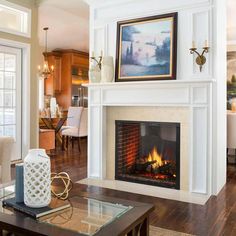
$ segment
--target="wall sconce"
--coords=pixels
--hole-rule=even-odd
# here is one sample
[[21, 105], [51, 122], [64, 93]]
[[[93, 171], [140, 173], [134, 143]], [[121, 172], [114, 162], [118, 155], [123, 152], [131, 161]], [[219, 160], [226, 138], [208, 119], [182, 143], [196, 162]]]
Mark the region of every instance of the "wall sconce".
[[203, 48], [201, 49], [203, 49], [202, 53], [200, 53], [198, 52], [194, 41], [193, 40], [192, 46], [193, 47], [189, 49], [191, 54], [192, 54], [196, 53], [197, 55], [196, 62], [199, 66], [200, 70], [201, 73], [203, 65], [206, 63], [206, 56], [205, 58], [204, 54], [209, 52], [209, 48], [207, 40], [205, 40], [205, 44]]

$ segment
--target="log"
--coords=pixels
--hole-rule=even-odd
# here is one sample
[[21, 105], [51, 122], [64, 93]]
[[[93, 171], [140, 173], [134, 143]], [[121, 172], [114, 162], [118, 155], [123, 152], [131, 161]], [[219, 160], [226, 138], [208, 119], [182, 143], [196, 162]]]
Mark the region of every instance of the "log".
[[148, 168], [147, 167], [157, 162], [156, 160], [152, 161], [148, 161], [145, 163], [136, 163], [135, 165], [135, 169], [138, 171], [144, 171]]

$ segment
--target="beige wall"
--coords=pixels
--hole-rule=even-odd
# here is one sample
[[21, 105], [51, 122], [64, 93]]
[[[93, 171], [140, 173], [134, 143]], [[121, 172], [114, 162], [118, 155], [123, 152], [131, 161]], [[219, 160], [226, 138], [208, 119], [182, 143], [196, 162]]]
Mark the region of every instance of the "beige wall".
[[30, 90], [30, 94], [23, 95], [23, 96], [27, 96], [26, 98], [30, 99], [30, 146], [31, 148], [39, 146], [38, 145], [38, 95], [37, 97], [38, 91], [37, 70], [37, 66], [39, 62], [38, 57], [39, 59], [39, 46], [37, 33], [38, 21], [38, 10], [36, 4], [34, 0], [8, 0], [8, 1], [31, 9], [32, 11], [31, 34], [31, 38], [28, 38], [7, 33], [0, 32], [0, 38], [17, 41], [30, 44], [31, 46], [31, 67]]
[[236, 51], [236, 45], [227, 45], [227, 51]]

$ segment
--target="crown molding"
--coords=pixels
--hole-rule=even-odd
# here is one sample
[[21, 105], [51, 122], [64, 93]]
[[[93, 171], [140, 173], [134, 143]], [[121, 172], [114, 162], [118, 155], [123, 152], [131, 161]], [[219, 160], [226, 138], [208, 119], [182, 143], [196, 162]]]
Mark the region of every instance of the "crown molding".
[[142, 0], [108, 0], [110, 1], [106, 0], [82, 0], [85, 2], [89, 5], [94, 8], [106, 7], [120, 5], [125, 3], [126, 4], [132, 2], [137, 2]]
[[[94, 9], [114, 7], [112, 8], [119, 6], [132, 3], [138, 4], [143, 2], [143, 0], [98, 0], [82, 0], [85, 2], [92, 8]], [[183, 1], [180, 1], [180, 5], [182, 5], [182, 9], [183, 8], [195, 7], [200, 6], [205, 6], [206, 4], [211, 5], [213, 5], [214, 0], [195, 0], [197, 1], [192, 0], [186, 3], [184, 0], [182, 4], [181, 3]], [[161, 2], [160, 0], [159, 5]], [[43, 1], [45, 0], [40, 0]]]

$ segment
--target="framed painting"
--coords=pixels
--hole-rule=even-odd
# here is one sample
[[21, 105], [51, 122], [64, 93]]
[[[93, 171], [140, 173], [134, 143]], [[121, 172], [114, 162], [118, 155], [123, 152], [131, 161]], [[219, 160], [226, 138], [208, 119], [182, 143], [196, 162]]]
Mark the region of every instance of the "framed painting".
[[177, 42], [177, 12], [168, 14], [137, 19], [119, 22], [117, 24], [117, 45], [116, 66], [115, 81], [118, 82], [132, 81], [153, 80], [172, 80], [176, 79]]

